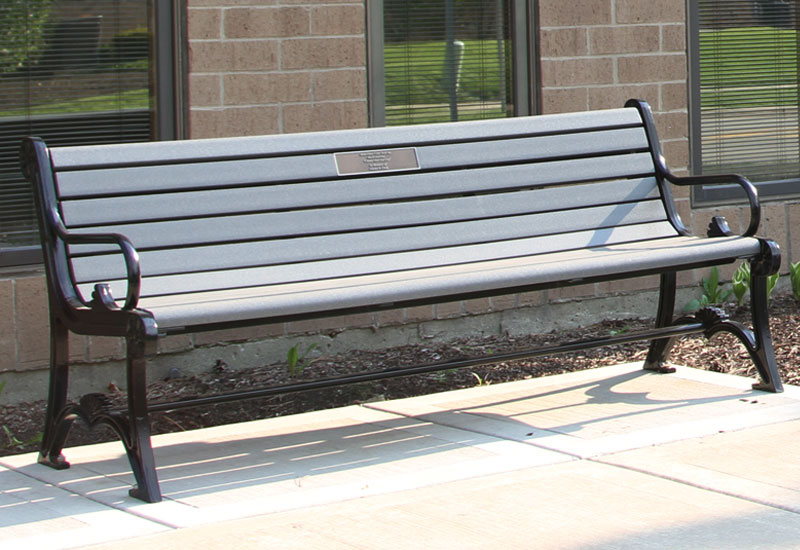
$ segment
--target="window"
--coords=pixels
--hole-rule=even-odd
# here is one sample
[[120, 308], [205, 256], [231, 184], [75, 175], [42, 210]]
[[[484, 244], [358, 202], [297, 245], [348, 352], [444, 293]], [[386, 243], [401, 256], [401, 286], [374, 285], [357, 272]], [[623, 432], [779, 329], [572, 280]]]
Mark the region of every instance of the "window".
[[[182, 137], [179, 103], [180, 79], [175, 77], [179, 67], [173, 48], [181, 27], [177, 3], [160, 0], [4, 0], [0, 8], [0, 170], [0, 267], [40, 262], [39, 244], [31, 191], [20, 172], [18, 154], [21, 137], [39, 135], [52, 145], [92, 144]], [[156, 31], [155, 49], [151, 48]]]
[[[690, 3], [690, 58], [693, 64], [691, 73], [692, 165], [694, 173], [741, 173], [758, 185], [761, 196], [777, 197], [800, 193], [800, 152], [798, 108], [798, 2], [783, 0], [695, 0]], [[739, 199], [733, 188], [696, 188], [693, 199], [698, 203], [717, 203]]]
[[369, 38], [370, 110], [371, 122], [374, 126], [506, 117], [533, 113], [536, 100], [533, 92], [532, 45], [534, 10], [528, 0], [383, 0], [369, 3]]

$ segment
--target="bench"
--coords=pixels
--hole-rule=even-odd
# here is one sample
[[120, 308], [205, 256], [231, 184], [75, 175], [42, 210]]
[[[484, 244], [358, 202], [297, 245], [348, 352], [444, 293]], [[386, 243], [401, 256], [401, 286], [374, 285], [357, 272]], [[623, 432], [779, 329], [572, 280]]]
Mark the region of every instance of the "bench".
[[[644, 368], [667, 372], [666, 359], [674, 339], [687, 334], [729, 332], [740, 338], [759, 373], [758, 389], [777, 392], [782, 388], [769, 333], [766, 278], [780, 269], [780, 251], [773, 241], [756, 237], [760, 210], [755, 188], [740, 176], [675, 177], [665, 166], [648, 104], [633, 99], [620, 109], [459, 123], [191, 141], [49, 148], [39, 138], [26, 138], [22, 148], [23, 171], [34, 185], [49, 292], [51, 332], [50, 389], [40, 462], [56, 468], [69, 467], [61, 451], [73, 420], [109, 424], [123, 441], [137, 482], [130, 495], [152, 503], [161, 499], [150, 439], [148, 412], [198, 405], [195, 401], [149, 404], [146, 391], [146, 362], [163, 336], [382, 310], [658, 274], [661, 286], [654, 327], [642, 332], [458, 362], [386, 370], [205, 398], [202, 404], [506, 360], [624, 342], [651, 341]], [[111, 410], [102, 395], [90, 394], [73, 403], [68, 398], [68, 333], [125, 337], [127, 347], [127, 410]], [[717, 310], [705, 309], [690, 317], [674, 318], [677, 272], [745, 260], [751, 265], [752, 329], [731, 321]], [[691, 236], [678, 217], [669, 187], [700, 184], [738, 184], [750, 205], [750, 223], [742, 235], [733, 234], [722, 217], [710, 220], [708, 236]]]

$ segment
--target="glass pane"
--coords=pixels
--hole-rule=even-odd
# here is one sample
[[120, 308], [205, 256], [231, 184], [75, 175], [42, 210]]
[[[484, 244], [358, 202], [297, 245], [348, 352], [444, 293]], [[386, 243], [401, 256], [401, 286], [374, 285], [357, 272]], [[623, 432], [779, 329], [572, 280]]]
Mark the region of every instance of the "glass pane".
[[783, 180], [800, 176], [798, 128], [798, 47], [796, 3], [779, 0], [759, 0], [737, 1], [701, 0], [699, 7], [699, 33], [701, 149], [702, 173], [742, 173], [755, 182]]
[[0, 164], [0, 251], [38, 243], [30, 190], [19, 170], [18, 151], [21, 138], [28, 135], [36, 135], [45, 139], [49, 145], [70, 145], [127, 141], [145, 141], [150, 139], [149, 45], [147, 0], [5, 0], [0, 7]]
[[512, 46], [510, 32], [511, 1], [504, 0], [384, 0], [384, 58], [386, 123], [390, 125], [505, 117], [513, 115], [512, 84]]

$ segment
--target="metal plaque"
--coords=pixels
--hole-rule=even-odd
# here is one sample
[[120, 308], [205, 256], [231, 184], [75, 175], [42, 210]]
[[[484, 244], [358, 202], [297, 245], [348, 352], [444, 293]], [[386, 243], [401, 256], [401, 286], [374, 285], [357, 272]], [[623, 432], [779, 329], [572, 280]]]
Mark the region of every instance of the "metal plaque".
[[396, 149], [376, 150], [334, 154], [338, 176], [354, 175], [377, 172], [389, 172], [415, 170], [420, 169], [416, 148], [400, 148]]

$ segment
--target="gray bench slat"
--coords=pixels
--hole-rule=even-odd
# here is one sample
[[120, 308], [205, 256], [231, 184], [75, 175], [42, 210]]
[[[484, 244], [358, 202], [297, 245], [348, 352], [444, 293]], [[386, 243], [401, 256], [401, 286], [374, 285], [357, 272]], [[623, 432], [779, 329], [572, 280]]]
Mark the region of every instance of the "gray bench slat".
[[[440, 249], [397, 253], [388, 258], [384, 256], [370, 256], [251, 268], [238, 270], [233, 278], [230, 271], [209, 272], [149, 277], [143, 279], [142, 296], [165, 295], [233, 288], [281, 284], [319, 279], [347, 277], [394, 271], [399, 271], [541, 254], [563, 249], [564, 239], [562, 235], [555, 235]], [[617, 227], [604, 230], [580, 232], [570, 235], [571, 245], [579, 247], [616, 245], [648, 239], [661, 239], [675, 236], [676, 232], [668, 221], [653, 224]], [[109, 281], [114, 296], [124, 296], [126, 288], [124, 281]], [[92, 285], [83, 285], [82, 290], [87, 297], [91, 295]]]
[[232, 157], [293, 154], [309, 151], [326, 151], [341, 150], [344, 143], [352, 150], [367, 148], [386, 148], [470, 139], [492, 139], [517, 134], [565, 132], [601, 127], [614, 127], [641, 124], [641, 118], [637, 110], [624, 108], [593, 112], [583, 112], [467, 122], [457, 125], [444, 123], [404, 127], [360, 129], [310, 134], [289, 134], [273, 136], [215, 139], [86, 147], [65, 147], [52, 150], [52, 161], [57, 168], [78, 168], [86, 166], [129, 164], [166, 163], [216, 159]]
[[266, 317], [276, 317], [395, 303], [409, 300], [432, 299], [560, 281], [627, 274], [637, 270], [660, 269], [665, 265], [684, 266], [751, 256], [758, 253], [761, 245], [756, 238], [735, 237], [712, 239], [689, 237], [675, 237], [664, 241], [634, 243], [550, 254], [544, 261], [538, 256], [507, 259], [417, 270], [256, 288], [144, 299], [140, 306], [153, 312], [157, 323], [164, 328]]
[[[80, 196], [93, 196], [99, 189], [108, 192], [108, 180], [112, 179], [117, 193], [144, 192], [160, 192], [184, 188], [221, 187], [256, 183], [338, 178], [333, 153], [261, 159], [240, 159], [211, 164], [199, 163], [123, 168], [74, 172], [60, 172], [58, 176], [59, 195], [62, 199]], [[625, 128], [578, 134], [518, 138], [495, 142], [452, 143], [439, 145], [417, 146], [417, 152], [421, 169], [428, 170], [498, 163], [529, 162], [566, 156], [597, 155], [646, 149], [648, 145], [643, 128]]]
[[425, 197], [530, 187], [542, 185], [619, 178], [636, 174], [647, 174], [653, 171], [652, 158], [648, 152], [627, 156], [624, 164], [615, 157], [590, 158], [547, 162], [533, 168], [528, 165], [502, 167], [500, 178], [497, 168], [471, 169], [469, 178], [457, 171], [434, 173], [409, 173], [365, 179], [352, 179], [203, 191], [188, 191], [175, 193], [94, 199], [66, 200], [62, 202], [63, 215], [68, 226], [97, 225], [135, 221], [143, 218], [162, 219], [231, 214], [241, 212], [334, 206], [356, 202], [396, 201], [411, 197]]
[[141, 252], [158, 247], [179, 247], [195, 244], [252, 240], [261, 240], [319, 234], [371, 230], [475, 220], [490, 217], [497, 218], [569, 209], [659, 198], [654, 179], [641, 180], [517, 191], [494, 195], [484, 195], [399, 203], [373, 204], [334, 208], [207, 218], [197, 218], [140, 224], [102, 226], [84, 231], [125, 234]]
[[[589, 208], [574, 211], [572, 215], [565, 216], [563, 212], [551, 212], [497, 219], [480, 220], [384, 230], [212, 246], [197, 248], [140, 251], [142, 273], [153, 275], [251, 266], [306, 261], [316, 258], [336, 258], [445, 247], [521, 238], [538, 235], [549, 235], [622, 225], [642, 224], [666, 219], [660, 199], [645, 202]], [[96, 256], [73, 259], [77, 282], [100, 280], [118, 275], [119, 258]], [[564, 237], [562, 246], [569, 246], [568, 238]]]

